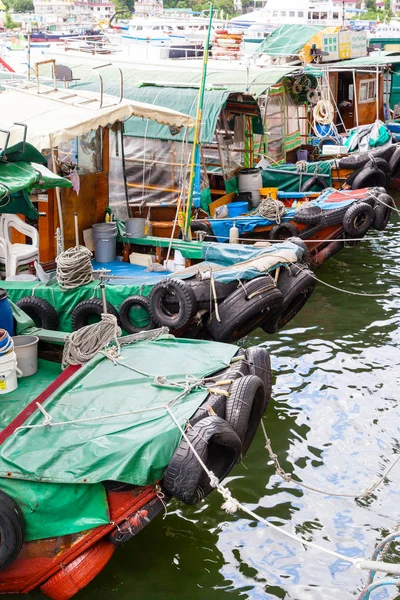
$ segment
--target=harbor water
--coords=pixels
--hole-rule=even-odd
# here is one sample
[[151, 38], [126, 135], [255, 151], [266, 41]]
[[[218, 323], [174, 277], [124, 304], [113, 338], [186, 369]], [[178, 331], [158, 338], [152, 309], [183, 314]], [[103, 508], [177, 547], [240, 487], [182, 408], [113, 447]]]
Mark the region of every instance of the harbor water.
[[[266, 345], [271, 353], [274, 376], [273, 397], [264, 421], [274, 449], [284, 470], [305, 483], [321, 490], [356, 495], [370, 486], [399, 452], [400, 318], [400, 284], [399, 277], [400, 219], [395, 215], [384, 233], [371, 233], [355, 248], [346, 249], [317, 271], [317, 277], [339, 290], [319, 284], [310, 301], [285, 330], [271, 338], [260, 330], [245, 343]], [[82, 600], [129, 599], [184, 600], [229, 598], [315, 600], [354, 600], [366, 584], [367, 574], [340, 560], [312, 549], [308, 549], [238, 512], [232, 515], [221, 510], [222, 497], [214, 493], [197, 507], [188, 507], [174, 501], [169, 505], [167, 514], [159, 516], [132, 541], [117, 550], [108, 566], [78, 597]], [[370, 558], [377, 542], [394, 529], [400, 518], [400, 462], [385, 481], [367, 500], [335, 497], [302, 489], [277, 477], [265, 449], [263, 434], [260, 430], [242, 465], [237, 466], [227, 481], [233, 495], [248, 507], [285, 530], [346, 556]], [[395, 598], [395, 588], [382, 588], [371, 595], [371, 600]], [[400, 554], [394, 546], [385, 560], [399, 562]], [[343, 290], [364, 294], [389, 294], [384, 297], [348, 295]], [[29, 598], [41, 598], [40, 592], [34, 592]]]

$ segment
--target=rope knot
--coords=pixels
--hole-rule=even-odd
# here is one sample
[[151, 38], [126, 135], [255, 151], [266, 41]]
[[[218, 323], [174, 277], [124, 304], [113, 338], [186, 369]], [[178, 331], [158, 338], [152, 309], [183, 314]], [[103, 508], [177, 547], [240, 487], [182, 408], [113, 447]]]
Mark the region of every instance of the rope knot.
[[234, 514], [238, 509], [238, 504], [237, 500], [234, 499], [231, 493], [228, 489], [221, 485], [220, 484], [217, 488], [219, 492], [223, 497], [225, 501], [222, 505], [222, 509], [224, 510], [230, 514]]
[[217, 476], [211, 471], [209, 473], [209, 477], [210, 483], [213, 488], [218, 488], [219, 486], [219, 480]]
[[166, 376], [162, 375], [155, 375], [154, 378], [154, 384], [157, 385], [162, 386], [166, 385], [167, 381], [167, 380]]

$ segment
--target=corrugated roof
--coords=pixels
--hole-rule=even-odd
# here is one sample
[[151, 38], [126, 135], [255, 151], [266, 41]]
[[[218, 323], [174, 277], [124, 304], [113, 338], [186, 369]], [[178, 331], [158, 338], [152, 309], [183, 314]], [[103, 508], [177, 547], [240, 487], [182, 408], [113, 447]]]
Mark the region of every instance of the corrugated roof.
[[306, 45], [308, 41], [318, 33], [324, 30], [327, 27], [319, 26], [295, 25], [282, 25], [277, 29], [257, 48], [257, 52], [263, 53], [272, 56], [294, 56], [298, 54], [302, 48]]
[[352, 68], [374, 66], [378, 66], [388, 64], [396, 64], [400, 63], [400, 52], [381, 51], [383, 52], [376, 52], [372, 53], [368, 56], [351, 59], [327, 64], [328, 68], [341, 68], [345, 67]]

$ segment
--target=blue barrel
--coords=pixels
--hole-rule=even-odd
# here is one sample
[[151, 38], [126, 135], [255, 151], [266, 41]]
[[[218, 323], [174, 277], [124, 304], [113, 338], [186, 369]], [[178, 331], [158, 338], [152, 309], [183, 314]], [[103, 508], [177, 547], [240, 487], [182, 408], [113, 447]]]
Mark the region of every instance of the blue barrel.
[[11, 307], [6, 290], [0, 288], [0, 328], [4, 329], [8, 332], [10, 336], [14, 336], [14, 321]]

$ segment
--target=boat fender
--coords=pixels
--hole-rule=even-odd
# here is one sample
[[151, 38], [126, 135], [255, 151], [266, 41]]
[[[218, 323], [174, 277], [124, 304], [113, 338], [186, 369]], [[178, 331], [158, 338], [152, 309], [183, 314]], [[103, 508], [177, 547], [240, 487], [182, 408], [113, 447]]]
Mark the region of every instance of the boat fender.
[[322, 190], [323, 190], [329, 187], [324, 178], [320, 177], [316, 174], [314, 176], [307, 179], [303, 184], [300, 191], [303, 192], [308, 192], [312, 190], [312, 189], [316, 187]]
[[378, 197], [373, 208], [374, 212], [373, 228], [378, 231], [382, 231], [385, 230], [389, 222], [394, 204], [393, 198], [389, 195], [385, 193], [381, 193]]
[[346, 206], [341, 208], [325, 210], [322, 222], [326, 227], [334, 226], [343, 224], [343, 218], [345, 214], [348, 207]]
[[291, 237], [286, 240], [302, 248], [303, 252], [301, 259], [301, 262], [308, 264], [311, 260], [311, 255], [309, 250], [308, 249], [306, 242], [299, 237]]
[[[206, 310], [209, 312], [214, 307], [214, 295], [211, 286], [211, 279], [200, 280], [196, 278], [186, 280], [186, 283], [191, 287], [194, 292], [197, 303], [197, 308]], [[238, 282], [236, 281], [225, 284], [214, 280], [214, 282], [216, 297], [218, 303], [222, 301], [238, 287]]]
[[249, 373], [258, 377], [263, 381], [265, 390], [263, 409], [263, 414], [267, 408], [271, 398], [272, 390], [272, 377], [271, 362], [269, 354], [266, 348], [258, 346], [251, 346], [245, 350], [245, 359], [249, 367]]
[[[387, 175], [380, 169], [376, 167], [369, 166], [368, 168], [367, 166], [361, 170], [357, 174], [352, 181], [351, 186], [352, 190], [365, 188], [370, 187], [378, 187], [380, 186], [385, 187], [387, 182]], [[349, 184], [349, 181], [345, 182]]]
[[341, 144], [340, 140], [332, 136], [328, 136], [321, 139], [318, 145], [319, 150], [322, 150], [323, 146], [327, 144], [329, 145], [340, 146]]
[[[213, 234], [213, 230], [211, 225], [207, 222], [202, 221], [198, 220], [193, 220], [190, 225], [192, 233], [192, 237], [196, 240], [197, 238], [202, 239], [205, 241], [217, 241], [215, 236]], [[196, 235], [197, 232], [201, 232], [199, 236]], [[182, 236], [182, 232], [181, 233]]]
[[384, 147], [378, 148], [372, 150], [367, 153], [355, 153], [345, 157], [340, 160], [338, 165], [340, 169], [357, 170], [364, 167], [371, 159], [372, 157], [377, 158], [382, 158], [386, 160], [390, 165], [390, 160], [395, 151], [398, 146], [390, 144]]
[[271, 229], [269, 239], [274, 240], [285, 240], [291, 237], [296, 237], [299, 235], [299, 231], [296, 226], [291, 223], [286, 223], [280, 222], [282, 223], [276, 225]]
[[[120, 307], [120, 311], [119, 315], [122, 328], [126, 330], [129, 334], [134, 334], [143, 331], [147, 331], [155, 328], [155, 325], [150, 316], [149, 309], [149, 301], [147, 297], [134, 295], [126, 298]], [[130, 310], [135, 307], [144, 310], [148, 317], [148, 323], [140, 328], [133, 325], [130, 316]]]
[[321, 221], [321, 223], [314, 225], [309, 226], [301, 230], [301, 231], [298, 236], [299, 238], [303, 240], [307, 240], [311, 239], [314, 235], [322, 230], [325, 226], [324, 222]]
[[50, 330], [58, 330], [58, 326], [59, 322], [57, 312], [51, 304], [45, 300], [38, 297], [31, 296], [27, 297], [23, 297], [15, 304], [24, 311], [34, 322], [37, 327]]
[[357, 202], [350, 206], [345, 213], [343, 220], [343, 226], [346, 233], [349, 237], [362, 237], [370, 228], [374, 220], [374, 210], [370, 205], [365, 202]]
[[281, 272], [278, 279], [278, 287], [282, 294], [283, 298], [282, 306], [279, 312], [271, 315], [271, 318], [266, 320], [261, 327], [268, 333], [274, 333], [281, 329], [296, 316], [306, 303], [310, 297], [315, 287], [316, 281], [311, 271], [308, 267], [293, 264]]
[[321, 92], [318, 90], [314, 89], [310, 89], [307, 93], [307, 99], [310, 104], [315, 105], [317, 104], [320, 99], [321, 101]]
[[102, 539], [80, 555], [67, 565], [63, 564], [61, 569], [40, 587], [41, 592], [54, 600], [67, 600], [76, 594], [87, 585], [101, 572], [108, 562], [115, 550], [115, 546], [107, 540]]
[[[82, 301], [77, 305], [72, 312], [71, 319], [72, 330], [76, 331], [92, 323], [93, 321], [93, 317], [98, 317], [99, 321], [103, 312], [103, 300], [91, 298], [93, 299]], [[118, 312], [113, 305], [107, 302], [107, 312], [115, 316], [120, 324]]]
[[14, 500], [0, 489], [0, 572], [14, 562], [18, 556], [23, 546], [25, 535], [25, 529], [24, 520], [20, 508]]
[[377, 168], [383, 171], [386, 175], [390, 175], [390, 169], [389, 164], [384, 158], [378, 157], [372, 157], [370, 161], [365, 165], [366, 168], [373, 167]]
[[297, 208], [293, 219], [299, 223], [308, 225], [320, 223], [322, 219], [323, 213], [321, 207], [306, 203], [308, 204], [302, 204]]
[[313, 260], [313, 264], [318, 265], [322, 265], [330, 258], [338, 252], [344, 247], [344, 241], [340, 240], [341, 241], [333, 241], [328, 244], [314, 256]]
[[226, 402], [226, 421], [238, 435], [242, 443], [242, 456], [245, 455], [252, 442], [266, 408], [266, 391], [263, 381], [257, 376], [253, 375], [249, 375], [235, 381], [231, 387], [229, 396]]
[[[221, 481], [227, 476], [240, 457], [242, 450], [242, 444], [238, 435], [226, 421], [216, 415], [211, 415], [201, 420], [185, 432], [188, 439], [208, 469]], [[196, 504], [213, 490], [208, 476], [194, 454], [187, 440], [183, 437], [169, 463], [164, 475], [162, 483], [167, 492], [187, 504]]]
[[[157, 283], [150, 292], [149, 301], [150, 314], [156, 325], [168, 327], [175, 330], [185, 327], [193, 318], [196, 313], [197, 307], [195, 294], [192, 288], [183, 280], [171, 278]], [[171, 297], [175, 298], [177, 305], [174, 309], [175, 303], [171, 304]], [[167, 305], [165, 300], [170, 301]]]
[[282, 296], [273, 279], [270, 275], [264, 275], [242, 284], [219, 305], [219, 311], [220, 321], [213, 310], [207, 324], [207, 328], [213, 339], [223, 342], [230, 342], [239, 340], [247, 335], [262, 323], [270, 312], [279, 308], [282, 302]]
[[392, 177], [396, 177], [398, 174], [400, 170], [400, 145], [398, 145], [395, 149], [395, 150], [390, 159], [388, 165], [389, 163], [390, 172]]

